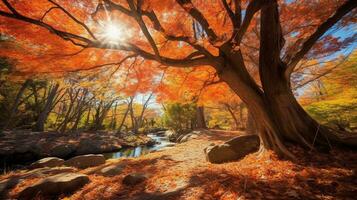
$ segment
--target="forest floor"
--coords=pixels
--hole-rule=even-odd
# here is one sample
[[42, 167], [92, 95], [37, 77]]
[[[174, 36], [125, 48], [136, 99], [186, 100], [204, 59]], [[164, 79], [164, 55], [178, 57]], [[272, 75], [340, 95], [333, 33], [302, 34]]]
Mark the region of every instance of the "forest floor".
[[[314, 152], [306, 152], [291, 146], [291, 150], [298, 156], [295, 162], [278, 159], [274, 153], [268, 152], [261, 154], [251, 154], [239, 161], [222, 164], [212, 164], [206, 161], [203, 149], [212, 143], [219, 143], [239, 134], [239, 132], [207, 131], [199, 137], [164, 150], [147, 154], [137, 158], [124, 158], [116, 160], [108, 160], [105, 165], [79, 171], [89, 175], [90, 183], [86, 185], [80, 190], [69, 196], [63, 196], [64, 199], [83, 200], [99, 199], [160, 200], [180, 199], [195, 200], [213, 200], [222, 199], [226, 200], [263, 199], [354, 199], [357, 192], [357, 152], [338, 149], [333, 149], [330, 154], [322, 154]], [[120, 163], [125, 165], [123, 172], [115, 177], [106, 177], [93, 174], [97, 170], [114, 163]], [[146, 181], [134, 186], [126, 186], [122, 184], [123, 178], [128, 174], [135, 172], [144, 173], [149, 177]], [[10, 198], [15, 196], [25, 186], [33, 183], [37, 180], [27, 180], [13, 188], [9, 193]], [[7, 178], [17, 174], [14, 172], [0, 178]]]

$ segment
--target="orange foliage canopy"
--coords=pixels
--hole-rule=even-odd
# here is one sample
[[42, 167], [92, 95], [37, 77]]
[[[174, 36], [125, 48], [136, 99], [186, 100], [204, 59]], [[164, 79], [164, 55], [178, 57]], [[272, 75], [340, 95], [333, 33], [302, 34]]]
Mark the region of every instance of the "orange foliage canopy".
[[[259, 37], [259, 30], [258, 16], [254, 15], [251, 19], [237, 12], [241, 10], [247, 12], [249, 5], [255, 4], [256, 0], [246, 1], [213, 0], [209, 2], [201, 0], [105, 0], [101, 1], [83, 0], [69, 0], [65, 1], [45, 0], [28, 1], [24, 0], [1, 0], [0, 5], [0, 31], [1, 35], [0, 50], [0, 55], [12, 58], [17, 61], [16, 71], [19, 75], [50, 73], [59, 74], [96, 69], [119, 68], [125, 74], [121, 80], [135, 80], [137, 84], [129, 84], [125, 86], [128, 91], [147, 91], [164, 72], [166, 81], [154, 90], [161, 91], [161, 98], [173, 99], [184, 96], [181, 92], [186, 91], [192, 95], [208, 99], [222, 98], [229, 89], [224, 85], [211, 85], [218, 81], [217, 74], [214, 69], [207, 67], [210, 63], [207, 59], [214, 60], [219, 54], [219, 48], [227, 41], [233, 37], [242, 37], [234, 39], [242, 40], [236, 48], [242, 51], [248, 70], [254, 78], [258, 79], [256, 67], [258, 63]], [[335, 1], [327, 0], [314, 1], [303, 0], [299, 1], [279, 1], [282, 27], [285, 39], [284, 56], [288, 57], [298, 50], [317, 28], [323, 22], [334, 13], [337, 8], [346, 1], [342, 0]], [[349, 38], [342, 40], [330, 34], [326, 34], [307, 55], [306, 59], [316, 58], [317, 55], [328, 55], [348, 45], [355, 40]], [[232, 16], [243, 22], [247, 21], [247, 29], [244, 36], [236, 31]], [[334, 27], [346, 27], [355, 22], [354, 11]], [[108, 36], [108, 29], [111, 25], [116, 26], [120, 31], [115, 33], [118, 37], [114, 42]], [[165, 69], [163, 65], [177, 67], [186, 69]], [[201, 90], [207, 90], [205, 95]], [[185, 67], [199, 67], [194, 69]]]

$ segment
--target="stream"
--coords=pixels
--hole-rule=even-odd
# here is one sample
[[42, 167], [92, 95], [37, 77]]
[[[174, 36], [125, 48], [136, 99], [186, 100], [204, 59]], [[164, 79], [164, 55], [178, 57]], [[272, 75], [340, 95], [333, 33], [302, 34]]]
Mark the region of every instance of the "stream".
[[[151, 138], [155, 141], [155, 144], [150, 146], [145, 145], [143, 146], [138, 146], [134, 147], [124, 148], [116, 152], [104, 153], [103, 154], [106, 159], [116, 159], [124, 157], [139, 157], [139, 156], [147, 154], [153, 151], [159, 150], [163, 148], [173, 146], [175, 143], [169, 141], [168, 137], [164, 136], [160, 136], [151, 133], [151, 134], [146, 135]], [[0, 174], [4, 174], [5, 172], [17, 169], [23, 169], [25, 168], [33, 162], [36, 160], [30, 162], [14, 163], [10, 161], [10, 162], [6, 160], [0, 160]]]
[[160, 136], [153, 134], [148, 134], [147, 136], [153, 139], [156, 143], [155, 145], [151, 146], [140, 146], [122, 149], [116, 152], [105, 153], [102, 155], [104, 155], [106, 159], [116, 159], [124, 157], [139, 157], [139, 156], [147, 154], [153, 151], [159, 150], [163, 148], [173, 146], [175, 143], [169, 141], [168, 137], [164, 136]]

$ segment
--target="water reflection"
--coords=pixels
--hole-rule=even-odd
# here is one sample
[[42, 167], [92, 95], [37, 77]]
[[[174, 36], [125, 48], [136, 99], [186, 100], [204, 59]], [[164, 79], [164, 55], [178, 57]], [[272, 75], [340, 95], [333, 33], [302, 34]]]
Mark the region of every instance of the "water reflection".
[[105, 153], [104, 155], [106, 159], [115, 159], [123, 157], [136, 157], [147, 154], [148, 153], [152, 151], [161, 149], [165, 147], [172, 146], [175, 144], [171, 142], [170, 142], [167, 137], [154, 135], [155, 134], [149, 134], [147, 135], [158, 143], [152, 146], [141, 146], [130, 148], [123, 149], [119, 151], [110, 153]]

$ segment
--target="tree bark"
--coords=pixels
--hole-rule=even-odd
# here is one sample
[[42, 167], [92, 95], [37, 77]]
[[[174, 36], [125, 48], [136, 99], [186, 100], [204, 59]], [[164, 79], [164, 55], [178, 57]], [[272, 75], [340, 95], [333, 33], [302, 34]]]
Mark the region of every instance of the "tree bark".
[[72, 112], [75, 101], [75, 99], [78, 97], [80, 90], [79, 88], [74, 94], [74, 91], [71, 87], [68, 91], [69, 96], [70, 98], [70, 102], [68, 108], [68, 109], [65, 116], [63, 121], [58, 128], [61, 133], [62, 133], [66, 132], [68, 123], [70, 122], [70, 116]]
[[197, 106], [196, 111], [197, 128], [204, 128], [206, 129], [207, 127], [204, 114], [204, 107], [202, 106]]
[[88, 108], [89, 106], [86, 119], [85, 123], [85, 127], [87, 130], [89, 123], [89, 121], [91, 112], [91, 108], [92, 108], [90, 104], [89, 104]]
[[114, 107], [112, 114], [112, 119], [110, 125], [111, 129], [114, 130], [116, 129], [116, 122], [117, 124], [116, 120], [117, 122], [116, 116], [117, 110], [118, 102], [117, 102]]
[[257, 134], [255, 122], [254, 117], [253, 118], [251, 111], [250, 113], [248, 109], [248, 111], [246, 125], [246, 133], [249, 134]]
[[219, 77], [228, 84], [231, 88], [242, 100], [245, 103], [256, 123], [256, 129], [261, 139], [261, 149], [270, 149], [285, 157], [294, 158], [293, 154], [286, 148], [286, 142], [289, 141], [303, 146], [310, 149], [331, 147], [332, 142], [336, 144], [345, 144], [353, 146], [357, 146], [357, 137], [347, 136], [340, 135], [319, 124], [306, 113], [296, 100], [290, 87], [290, 80], [286, 80], [284, 72], [287, 66], [280, 60], [280, 52], [284, 43], [282, 36], [279, 18], [277, 1], [270, 0], [265, 2], [261, 10], [261, 33], [259, 63], [259, 72], [262, 85], [262, 89], [259, 88], [246, 70], [240, 50], [235, 51], [231, 51], [228, 45], [223, 45], [220, 49], [220, 53], [223, 58], [217, 66]]
[[130, 98], [130, 103], [129, 101], [128, 106], [125, 112], [122, 120], [120, 124], [118, 129], [118, 133], [120, 133], [126, 120], [128, 114], [130, 110], [130, 108], [132, 104], [134, 98]]
[[230, 114], [234, 122], [234, 125], [233, 130], [237, 130], [239, 129], [239, 125], [240, 125], [239, 121], [236, 116], [233, 110], [229, 104], [227, 103], [225, 104], [224, 104], [226, 108]]
[[8, 118], [8, 119], [5, 124], [3, 128], [1, 129], [6, 130], [4, 129], [12, 128], [13, 125], [12, 122], [14, 116], [17, 112], [18, 107], [20, 103], [20, 101], [26, 89], [31, 82], [30, 78], [29, 80], [28, 78], [22, 85], [19, 90], [16, 96], [14, 103], [11, 108]]
[[57, 84], [53, 86], [47, 98], [47, 100], [43, 109], [39, 116], [33, 129], [33, 131], [40, 131], [40, 132], [44, 131], [44, 125], [47, 119], [49, 114], [51, 111], [52, 106], [59, 87], [59, 86], [58, 82]]

